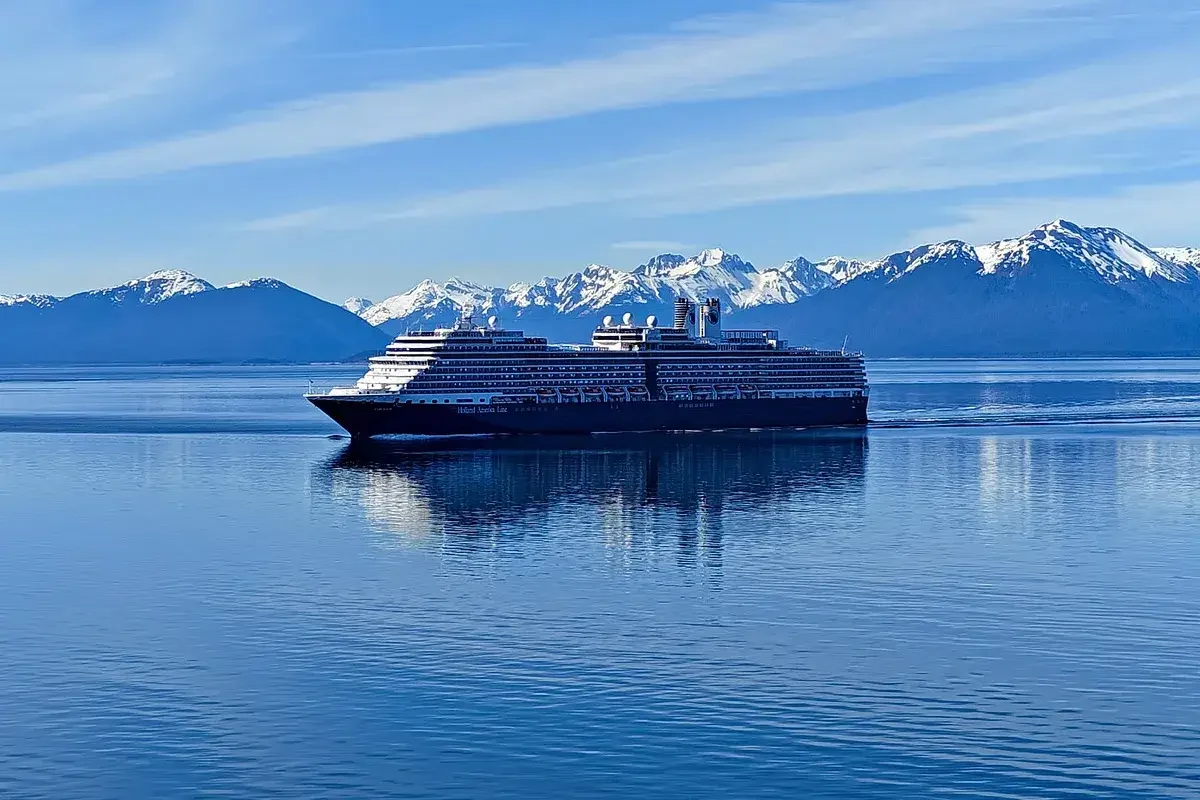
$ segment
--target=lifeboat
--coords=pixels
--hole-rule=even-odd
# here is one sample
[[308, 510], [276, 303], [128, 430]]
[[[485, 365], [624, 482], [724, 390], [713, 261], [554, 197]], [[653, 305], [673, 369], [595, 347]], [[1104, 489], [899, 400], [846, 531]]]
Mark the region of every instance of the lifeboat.
[[717, 386], [715, 389], [717, 399], [739, 399], [740, 395], [737, 386]]
[[576, 388], [564, 388], [559, 390], [561, 401], [567, 403], [577, 403], [581, 401], [580, 390]]
[[642, 400], [649, 400], [649, 392], [645, 387], [637, 386], [635, 387], [631, 387], [628, 391], [629, 399], [637, 401]]
[[759, 392], [756, 386], [750, 385], [740, 385], [738, 388], [743, 398], [750, 399], [754, 399], [759, 396]]
[[554, 403], [558, 401], [558, 396], [554, 389], [537, 389], [535, 393], [538, 403]]
[[604, 402], [604, 393], [600, 388], [592, 387], [586, 387], [582, 389], [582, 402]]
[[693, 386], [691, 389], [692, 398], [698, 400], [709, 400], [714, 398], [715, 394], [713, 387], [703, 386]]

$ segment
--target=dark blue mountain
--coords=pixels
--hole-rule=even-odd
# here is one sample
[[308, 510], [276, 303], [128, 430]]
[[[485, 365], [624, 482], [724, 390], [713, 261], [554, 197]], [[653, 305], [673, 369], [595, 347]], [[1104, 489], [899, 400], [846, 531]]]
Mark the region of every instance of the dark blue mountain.
[[696, 299], [713, 295], [726, 304], [728, 327], [778, 327], [795, 343], [840, 347], [845, 340], [873, 356], [968, 356], [1066, 354], [1200, 354], [1200, 251], [1183, 248], [1153, 250], [1112, 228], [1085, 228], [1062, 220], [1040, 227], [1022, 237], [976, 247], [956, 241], [927, 245], [869, 262], [833, 258], [815, 263], [800, 258], [763, 270], [723, 251], [708, 250], [690, 259], [668, 253], [630, 272], [594, 265], [572, 275], [499, 289], [455, 280], [442, 285], [426, 280], [410, 291], [374, 305], [356, 306], [364, 318], [393, 333], [412, 327], [450, 324], [468, 305], [482, 314], [497, 314], [504, 324], [559, 340], [586, 341], [602, 316], [633, 312], [639, 321], [649, 314], [670, 320], [672, 298], [680, 293]]
[[728, 306], [727, 327], [776, 327], [795, 343], [839, 348], [845, 340], [872, 356], [1125, 355], [1200, 355], [1200, 251], [1177, 247], [1152, 250], [1113, 228], [1084, 228], [1061, 220], [1017, 238], [978, 247], [954, 241], [920, 247], [871, 262], [830, 259], [815, 263], [799, 258], [762, 270], [725, 251], [707, 250], [692, 258], [665, 254], [630, 272], [595, 265], [567, 276], [499, 289], [461, 281], [427, 282], [378, 304], [354, 301], [356, 314], [266, 278], [220, 289], [183, 272], [161, 272], [122, 286], [60, 298], [44, 296], [0, 297], [0, 363], [310, 362], [343, 360], [381, 350], [393, 335], [408, 328], [451, 324], [468, 307], [484, 317], [497, 313], [503, 324], [558, 341], [586, 342], [601, 317], [632, 312], [640, 321], [650, 313], [667, 322], [675, 295], [720, 297]]
[[115, 288], [83, 293], [64, 298], [4, 298], [0, 305], [0, 363], [19, 364], [68, 363], [155, 363], [188, 362], [217, 363], [337, 361], [380, 350], [390, 337], [344, 309], [270, 279], [261, 279], [218, 289], [184, 272], [164, 272]]
[[925, 247], [888, 257], [858, 277], [787, 306], [757, 307], [745, 319], [779, 328], [793, 340], [821, 346], [841, 346], [848, 336], [851, 346], [874, 356], [1127, 355], [1200, 355], [1200, 273], [1192, 265], [1171, 262], [1113, 229], [1087, 228], [1059, 221], [1021, 238], [976, 248], [957, 241]]

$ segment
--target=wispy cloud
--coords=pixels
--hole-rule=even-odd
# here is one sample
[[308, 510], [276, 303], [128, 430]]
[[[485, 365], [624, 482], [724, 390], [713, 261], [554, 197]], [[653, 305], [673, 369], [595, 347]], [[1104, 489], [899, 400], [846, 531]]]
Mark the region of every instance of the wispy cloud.
[[320, 52], [311, 54], [311, 58], [319, 59], [338, 60], [372, 58], [382, 58], [427, 54], [501, 50], [525, 47], [521, 42], [476, 42], [474, 43], [455, 43], [386, 48], [367, 48], [359, 50]]
[[944, 70], [954, 64], [1010, 56], [1017, 50], [1061, 45], [1061, 31], [1052, 36], [1044, 30], [1047, 17], [1066, 9], [1090, 6], [1097, 0], [849, 0], [839, 3], [781, 4], [761, 13], [705, 18], [680, 27], [668, 34], [631, 43], [612, 52], [554, 64], [510, 66], [442, 78], [311, 97], [272, 108], [227, 125], [127, 149], [105, 152], [0, 176], [0, 190], [24, 190], [104, 180], [125, 179], [197, 168], [294, 158], [409, 139], [655, 105], [717, 98], [746, 97], [781, 91], [821, 90]]
[[1136, 171], [1174, 165], [1171, 147], [1145, 147], [1148, 135], [1190, 140], [1200, 131], [1200, 64], [1186, 71], [1187, 53], [1162, 49], [1148, 56], [1137, 55], [981, 89], [951, 93], [871, 111], [807, 117], [781, 129], [754, 129], [741, 137], [648, 156], [558, 172], [516, 182], [399, 201], [388, 207], [326, 207], [314, 216], [290, 214], [253, 223], [258, 230], [300, 226], [350, 228], [412, 220], [526, 212], [585, 205], [617, 204], [630, 213], [653, 216], [727, 208], [783, 200], [851, 195], [887, 194], [1034, 183], [1064, 178]]
[[335, 207], [318, 207], [252, 221], [239, 226], [240, 230], [251, 232], [277, 232], [314, 227], [338, 227], [337, 220], [341, 212]]
[[110, 21], [122, 12], [74, 0], [49, 0], [37, 3], [9, 3], [0, 5], [0, 72], [9, 78], [0, 81], [0, 132], [36, 131], [40, 134], [59, 127], [86, 123], [91, 130], [119, 114], [121, 123], [128, 124], [132, 106], [138, 105], [160, 111], [174, 98], [208, 77], [218, 74], [275, 41], [273, 27], [259, 24], [259, 14], [270, 5], [262, 0], [168, 0], [161, 15], [148, 14], [115, 26], [121, 35], [100, 34], [95, 17], [103, 13]]

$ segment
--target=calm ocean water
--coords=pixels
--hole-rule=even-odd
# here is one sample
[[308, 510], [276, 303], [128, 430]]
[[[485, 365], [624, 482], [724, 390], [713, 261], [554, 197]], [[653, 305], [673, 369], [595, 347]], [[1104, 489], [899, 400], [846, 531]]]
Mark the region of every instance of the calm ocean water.
[[356, 368], [25, 369], [0, 373], [0, 798], [327, 797], [1020, 797], [1200, 797], [1200, 361], [887, 362], [871, 365], [873, 426], [866, 432], [730, 434], [401, 443], [353, 451], [298, 395], [308, 386], [353, 380]]

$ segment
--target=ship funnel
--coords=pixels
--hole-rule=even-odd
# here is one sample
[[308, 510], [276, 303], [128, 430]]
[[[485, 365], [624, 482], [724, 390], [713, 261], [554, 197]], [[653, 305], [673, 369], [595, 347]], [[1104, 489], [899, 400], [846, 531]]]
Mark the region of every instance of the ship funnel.
[[646, 326], [649, 328], [655, 328], [657, 324], [657, 317], [654, 315], [649, 315], [646, 320]]
[[680, 297], [675, 300], [674, 311], [674, 328], [688, 331], [688, 335], [693, 338], [696, 334], [696, 311], [695, 304], [689, 299], [685, 297]]
[[603, 327], [607, 328], [612, 327], [613, 323], [613, 318], [611, 315], [607, 315], [603, 318], [602, 323]]
[[628, 326], [632, 325], [633, 316], [631, 312], [627, 312], [622, 316], [622, 321], [624, 325]]
[[499, 321], [498, 317], [492, 314], [487, 320], [487, 325], [489, 329], [496, 329]]
[[721, 306], [719, 298], [708, 298], [701, 308], [699, 337], [718, 340], [722, 339], [721, 324]]

